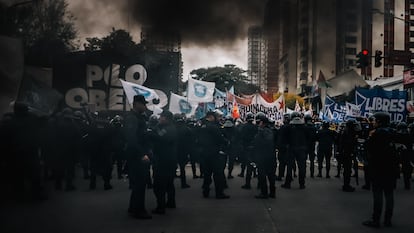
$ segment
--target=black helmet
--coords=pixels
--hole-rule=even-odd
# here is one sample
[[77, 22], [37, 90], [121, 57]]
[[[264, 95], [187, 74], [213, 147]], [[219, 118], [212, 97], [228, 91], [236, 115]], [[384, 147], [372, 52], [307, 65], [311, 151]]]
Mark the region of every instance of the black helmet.
[[384, 112], [378, 112], [374, 114], [374, 116], [376, 123], [380, 126], [388, 126], [390, 123], [390, 115], [388, 113]]
[[115, 115], [110, 121], [110, 124], [115, 126], [119, 126], [122, 125], [123, 118], [119, 115]]
[[254, 120], [254, 114], [252, 112], [248, 112], [246, 115], [246, 121], [250, 122]]
[[308, 114], [307, 113], [304, 117], [305, 122], [312, 121], [312, 116]]
[[406, 130], [407, 128], [407, 124], [404, 122], [399, 122], [397, 125], [397, 130]]
[[357, 122], [353, 119], [348, 119], [346, 122], [346, 126], [351, 127], [353, 127], [356, 123]]
[[185, 117], [181, 114], [177, 113], [173, 115], [174, 121], [179, 122], [184, 122], [185, 121]]
[[297, 117], [302, 118], [302, 115], [298, 112], [293, 112], [290, 114], [290, 118], [293, 119]]
[[266, 115], [262, 112], [258, 112], [256, 115], [256, 121], [261, 121], [265, 123], [268, 123], [269, 121], [269, 120]]
[[167, 110], [163, 110], [163, 111], [160, 115], [160, 116], [164, 117], [169, 120], [172, 121], [173, 119], [173, 113]]

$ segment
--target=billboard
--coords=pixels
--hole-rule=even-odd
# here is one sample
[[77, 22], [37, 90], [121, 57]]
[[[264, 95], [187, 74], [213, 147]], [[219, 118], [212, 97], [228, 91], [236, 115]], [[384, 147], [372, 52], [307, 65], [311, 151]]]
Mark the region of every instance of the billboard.
[[80, 108], [87, 104], [94, 105], [96, 111], [124, 111], [130, 108], [128, 101], [124, 93], [120, 79], [148, 87], [155, 90], [160, 97], [159, 101], [151, 104], [161, 107], [167, 106], [168, 101], [166, 92], [178, 92], [180, 63], [180, 53], [172, 52], [166, 52], [146, 51], [138, 54], [132, 57], [123, 57], [98, 51], [92, 52], [78, 52], [69, 54], [57, 61], [54, 67], [54, 74], [53, 87], [64, 94], [65, 104], [72, 108]]

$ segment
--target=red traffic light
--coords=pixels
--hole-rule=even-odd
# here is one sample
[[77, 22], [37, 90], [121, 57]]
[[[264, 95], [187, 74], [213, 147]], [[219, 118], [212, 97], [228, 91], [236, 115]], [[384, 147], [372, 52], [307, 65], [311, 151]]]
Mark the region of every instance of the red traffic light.
[[367, 56], [369, 53], [370, 52], [366, 49], [363, 49], [362, 52], [363, 55]]

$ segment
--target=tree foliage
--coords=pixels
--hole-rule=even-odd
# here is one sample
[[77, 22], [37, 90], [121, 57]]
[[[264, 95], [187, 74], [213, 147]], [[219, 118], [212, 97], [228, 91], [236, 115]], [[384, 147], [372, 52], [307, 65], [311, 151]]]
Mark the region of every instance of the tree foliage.
[[216, 88], [223, 91], [230, 88], [230, 87], [234, 86], [236, 94], [241, 94], [239, 93], [247, 94], [251, 94], [259, 91], [258, 87], [252, 84], [247, 83], [246, 71], [232, 64], [229, 64], [222, 67], [217, 67], [201, 68], [191, 71], [190, 74], [196, 79], [211, 82], [215, 82]]
[[133, 40], [131, 35], [126, 31], [122, 29], [117, 29], [113, 28], [109, 35], [102, 38], [92, 37], [94, 38], [86, 38], [87, 43], [83, 44], [86, 51], [95, 51], [100, 50], [105, 52], [112, 53], [118, 55], [129, 56], [134, 54], [138, 50], [140, 50], [140, 46], [136, 44]]
[[5, 20], [8, 24], [7, 35], [22, 38], [24, 46], [27, 63], [35, 65], [51, 66], [55, 57], [76, 49], [78, 45], [74, 42], [77, 34], [74, 24], [74, 17], [67, 9], [68, 5], [65, 0], [45, 0], [43, 1], [29, 1], [24, 4], [17, 4], [10, 6], [5, 10], [6, 12]]

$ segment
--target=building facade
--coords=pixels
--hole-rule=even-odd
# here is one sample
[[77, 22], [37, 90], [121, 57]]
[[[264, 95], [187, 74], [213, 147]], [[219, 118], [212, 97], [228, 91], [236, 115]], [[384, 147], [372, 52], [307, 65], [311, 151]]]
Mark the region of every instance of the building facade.
[[267, 75], [267, 44], [264, 35], [262, 26], [253, 26], [248, 29], [248, 76], [249, 82], [257, 86], [263, 91], [267, 90], [267, 82], [264, 80]]

